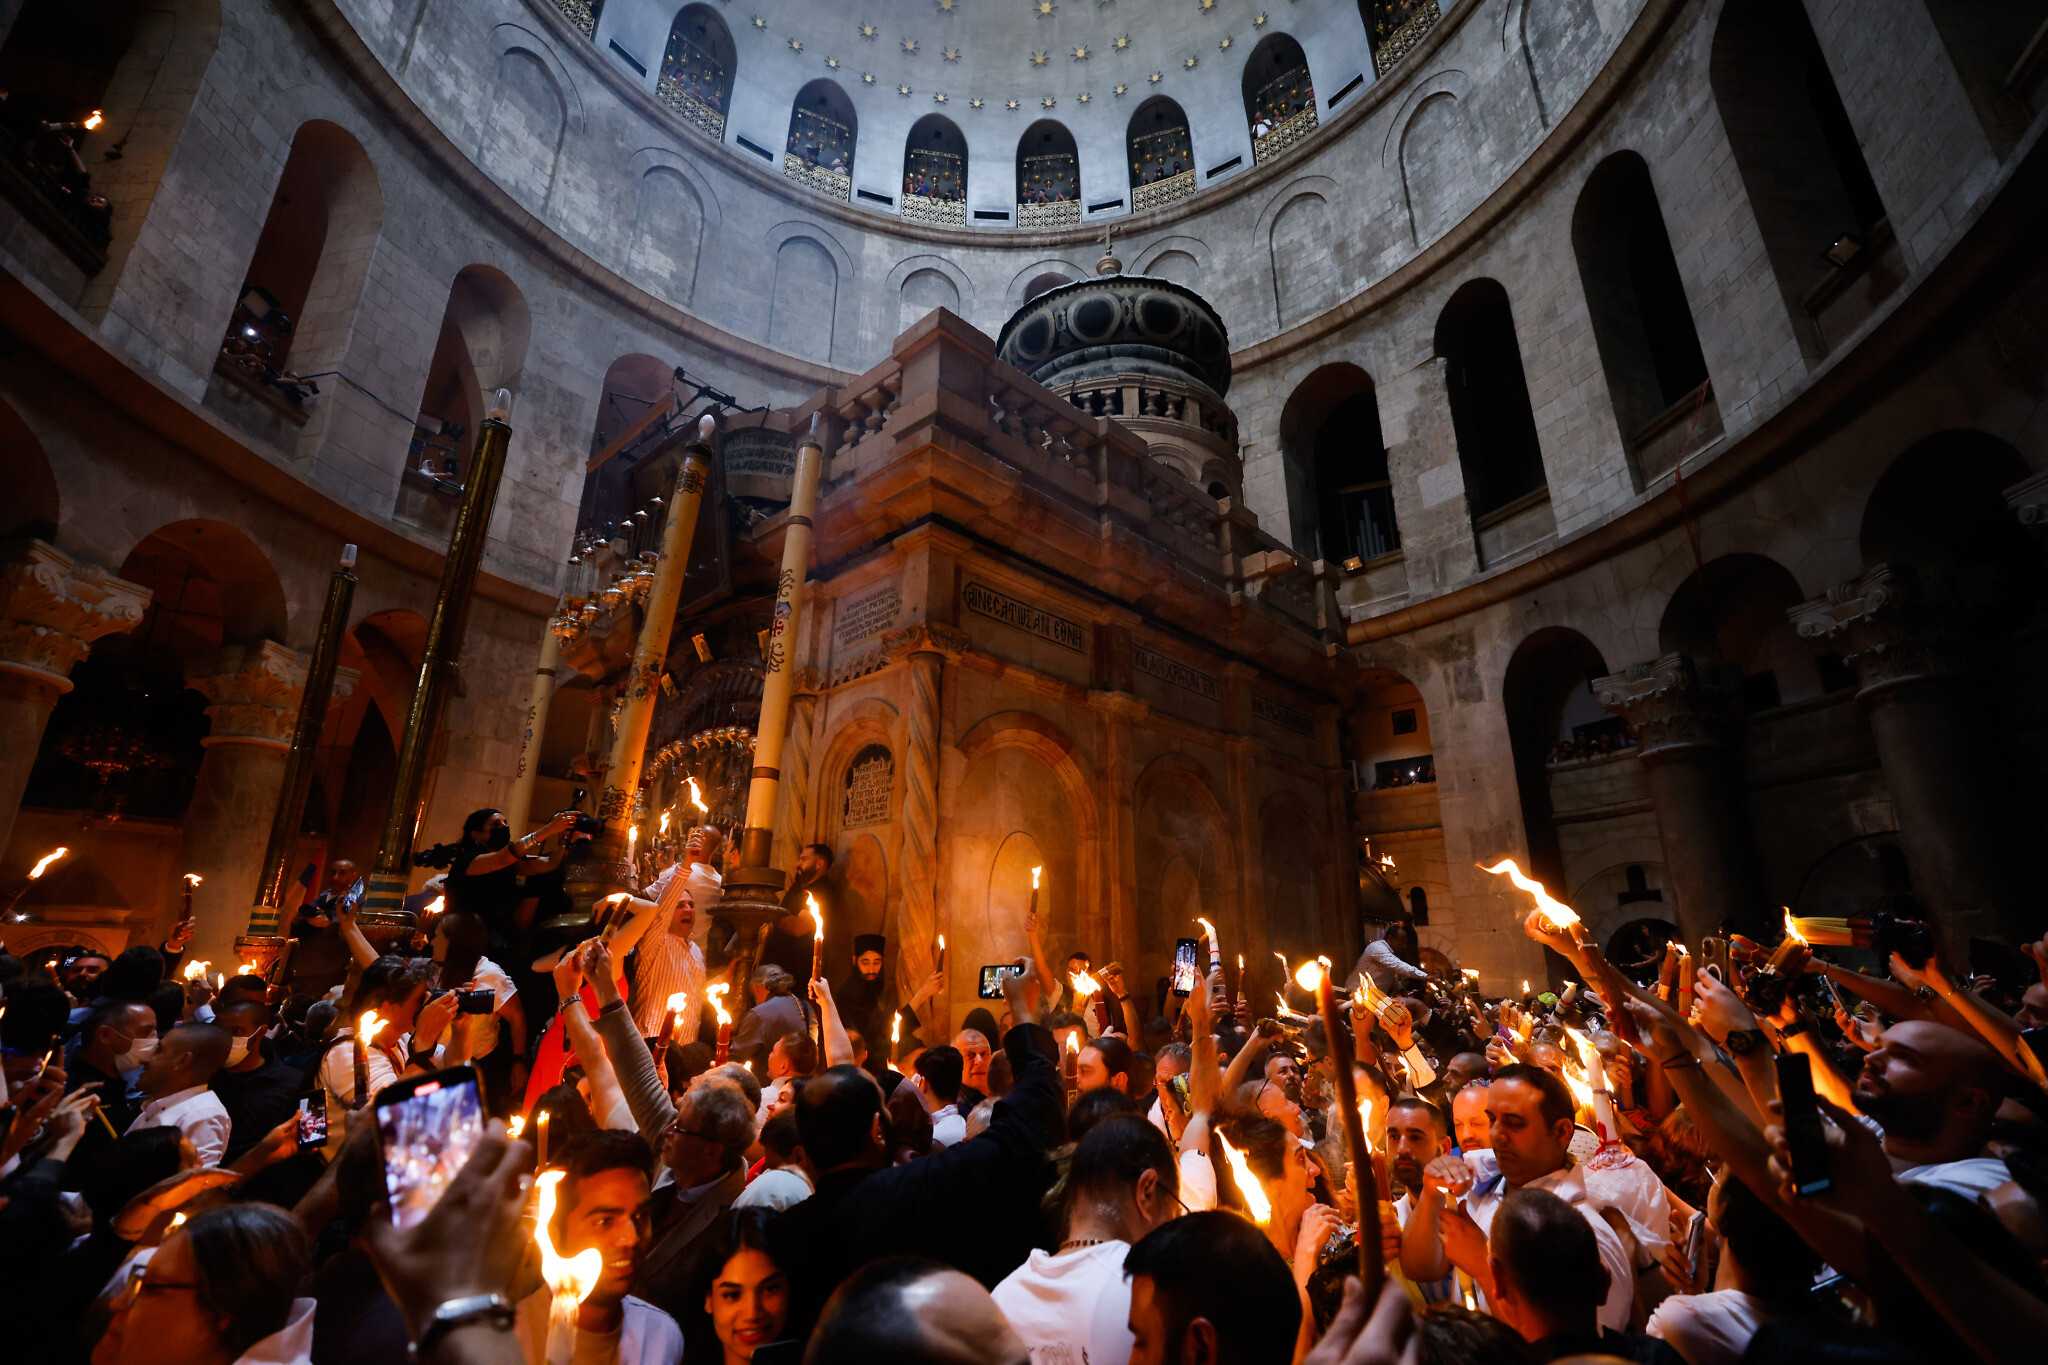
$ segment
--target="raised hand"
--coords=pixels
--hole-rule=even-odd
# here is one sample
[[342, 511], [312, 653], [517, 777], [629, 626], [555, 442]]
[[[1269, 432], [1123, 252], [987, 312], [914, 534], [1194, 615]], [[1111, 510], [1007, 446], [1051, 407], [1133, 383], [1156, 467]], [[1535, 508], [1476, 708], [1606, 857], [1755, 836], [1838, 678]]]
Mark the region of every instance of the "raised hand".
[[533, 1149], [524, 1142], [508, 1139], [495, 1122], [433, 1208], [417, 1226], [401, 1230], [391, 1225], [388, 1205], [378, 1204], [363, 1231], [369, 1257], [415, 1340], [437, 1307], [453, 1299], [490, 1294], [514, 1297], [514, 1279], [531, 1242], [521, 1229], [534, 1161]]

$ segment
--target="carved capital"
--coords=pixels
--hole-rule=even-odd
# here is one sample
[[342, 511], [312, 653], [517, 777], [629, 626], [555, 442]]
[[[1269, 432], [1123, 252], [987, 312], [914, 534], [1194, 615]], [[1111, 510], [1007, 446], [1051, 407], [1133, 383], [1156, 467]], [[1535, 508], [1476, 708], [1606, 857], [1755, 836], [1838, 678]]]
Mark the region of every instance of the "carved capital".
[[882, 638], [882, 646], [891, 661], [919, 653], [939, 653], [954, 661], [971, 649], [972, 641], [966, 633], [956, 628], [928, 621], [920, 621], [904, 628], [885, 633]]
[[2048, 539], [2048, 471], [2034, 475], [2004, 490], [2005, 500], [2021, 524], [2037, 537]]
[[1827, 643], [1856, 668], [1861, 686], [1858, 696], [1866, 698], [1904, 684], [1960, 677], [1972, 671], [1968, 607], [1947, 575], [1924, 572], [1909, 566], [1880, 564], [1860, 577], [1790, 609], [1788, 614], [1801, 637]]
[[306, 657], [276, 642], [263, 641], [253, 646], [227, 646], [220, 651], [220, 673], [188, 679], [188, 684], [212, 702], [205, 710], [213, 726], [203, 744], [237, 743], [284, 748], [290, 744], [306, 679]]
[[1698, 662], [1684, 653], [1672, 653], [1599, 679], [1593, 685], [1600, 706], [1624, 719], [1639, 738], [1639, 756], [1647, 761], [1684, 751], [1727, 746], [1737, 737], [1741, 723], [1739, 672], [1728, 665]]
[[149, 589], [122, 579], [99, 565], [81, 562], [42, 541], [28, 541], [0, 566], [0, 669], [21, 673], [55, 686], [59, 692], [70, 690], [69, 671], [88, 654], [93, 642], [106, 635], [130, 629], [140, 622], [153, 594]]

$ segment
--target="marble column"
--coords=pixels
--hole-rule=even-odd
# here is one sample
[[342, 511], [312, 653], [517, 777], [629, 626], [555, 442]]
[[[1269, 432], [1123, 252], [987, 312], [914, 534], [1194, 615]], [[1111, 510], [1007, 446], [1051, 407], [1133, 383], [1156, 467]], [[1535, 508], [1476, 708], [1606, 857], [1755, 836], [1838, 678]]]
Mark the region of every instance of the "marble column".
[[1678, 925], [1689, 942], [1730, 928], [1755, 933], [1771, 918], [1749, 830], [1739, 774], [1742, 721], [1738, 671], [1727, 665], [1699, 661], [1675, 652], [1597, 680], [1593, 687], [1603, 708], [1626, 719], [1638, 740], [1637, 756], [1645, 769], [1666, 862], [1678, 900]]
[[782, 764], [782, 778], [779, 796], [781, 815], [775, 841], [777, 863], [787, 862], [792, 870], [797, 855], [812, 839], [810, 814], [814, 731], [818, 703], [816, 671], [807, 668], [798, 670]]
[[[907, 658], [908, 696], [905, 755], [905, 791], [901, 816], [902, 844], [900, 859], [901, 908], [897, 923], [896, 977], [901, 999], [911, 997], [936, 965], [936, 937], [944, 928], [939, 918], [937, 838], [940, 746], [943, 722], [943, 673], [948, 653], [956, 655], [968, 646], [965, 634], [927, 621], [884, 636], [884, 646], [890, 658]], [[946, 1005], [935, 1002], [924, 1035], [929, 1039], [938, 1040], [951, 1025]], [[949, 961], [952, 972], [970, 970], [963, 962]]]
[[2031, 898], [2022, 888], [2018, 860], [2022, 844], [2009, 816], [2008, 786], [1993, 756], [1999, 741], [1973, 660], [1966, 607], [1945, 578], [1904, 566], [1878, 565], [1859, 578], [1793, 608], [1789, 613], [1800, 635], [1839, 651], [1855, 670], [1892, 801], [1915, 892], [1933, 915], [1947, 961], [1962, 963], [1971, 936], [2001, 937], [2013, 942], [2039, 933], [2023, 909]]
[[0, 566], [0, 852], [4, 852], [49, 719], [59, 697], [73, 688], [68, 675], [100, 637], [131, 629], [141, 622], [151, 597], [151, 590], [120, 578], [98, 565], [83, 563], [42, 541], [30, 541], [13, 548]]
[[233, 940], [246, 924], [248, 908], [259, 894], [262, 862], [306, 678], [306, 657], [270, 640], [248, 646], [226, 646], [220, 651], [218, 672], [187, 681], [212, 703], [205, 709], [212, 728], [202, 742], [205, 752], [185, 817], [177, 873], [198, 873], [204, 878], [193, 894], [195, 932], [187, 959], [207, 959], [219, 970], [233, 975]]

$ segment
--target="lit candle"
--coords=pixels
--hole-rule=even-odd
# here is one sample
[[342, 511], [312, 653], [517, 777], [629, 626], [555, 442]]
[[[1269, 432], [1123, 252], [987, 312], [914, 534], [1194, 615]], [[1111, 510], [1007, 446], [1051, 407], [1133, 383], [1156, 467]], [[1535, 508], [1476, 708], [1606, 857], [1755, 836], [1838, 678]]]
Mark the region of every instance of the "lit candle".
[[711, 1004], [718, 1022], [714, 1065], [723, 1065], [728, 1061], [731, 1030], [731, 1017], [722, 1004], [722, 998], [730, 989], [728, 982], [707, 988], [705, 993], [707, 1002]]
[[1042, 866], [1034, 866], [1032, 870], [1032, 885], [1027, 914], [1035, 915], [1037, 911]]
[[901, 1012], [899, 1011], [892, 1016], [890, 1040], [890, 1051], [889, 1056], [892, 1063], [896, 1060], [900, 1052], [900, 1040], [902, 1020]]
[[1236, 998], [1237, 1003], [1241, 1005], [1245, 999], [1244, 986], [1245, 963], [1243, 954], [1239, 953], [1237, 957], [1237, 968], [1238, 972]]
[[1203, 927], [1209, 944], [1210, 971], [1214, 973], [1221, 969], [1220, 947], [1215, 927], [1205, 918], [1197, 916], [1195, 921]]
[[384, 1026], [384, 1022], [374, 1010], [361, 1014], [353, 1039], [354, 1089], [352, 1108], [361, 1108], [369, 1101], [369, 1084], [367, 1068], [367, 1048]]
[[200, 874], [188, 873], [182, 875], [184, 884], [181, 896], [181, 905], [179, 916], [180, 922], [193, 920], [194, 915], [192, 901], [193, 889], [204, 880]]
[[807, 892], [805, 898], [807, 911], [814, 920], [815, 931], [811, 979], [815, 981], [822, 978], [822, 959], [824, 947], [824, 932], [821, 909], [813, 894]]
[[1079, 1046], [1077, 1030], [1070, 1030], [1067, 1034], [1063, 1051], [1062, 1069], [1066, 1087], [1070, 1092], [1076, 1089]]
[[1584, 942], [1583, 926], [1579, 916], [1567, 906], [1553, 898], [1541, 883], [1523, 874], [1513, 859], [1504, 859], [1492, 867], [1483, 867], [1482, 870], [1495, 875], [1505, 874], [1519, 888], [1531, 894], [1535, 901], [1537, 910], [1548, 928], [1554, 931], [1568, 933], [1575, 941]]
[[[544, 1171], [537, 1177], [538, 1205], [534, 1237], [541, 1254], [541, 1273], [550, 1293], [549, 1323], [545, 1359], [548, 1365], [570, 1365], [574, 1358], [578, 1309], [582, 1300], [596, 1288], [604, 1267], [604, 1252], [592, 1247], [571, 1258], [563, 1258], [553, 1246], [551, 1224], [557, 1201], [557, 1186], [565, 1173], [560, 1171]], [[547, 1114], [543, 1110], [539, 1119], [544, 1133]]]
[[543, 1109], [538, 1112], [536, 1125], [537, 1133], [537, 1164], [544, 1167], [548, 1159], [550, 1111]]
[[945, 968], [946, 941], [943, 932], [937, 937], [937, 970], [943, 972]]
[[1257, 1177], [1250, 1169], [1244, 1154], [1218, 1132], [1218, 1140], [1223, 1150], [1234, 1180], [1245, 1203], [1247, 1211], [1256, 1223], [1263, 1226], [1270, 1222], [1272, 1210], [1270, 1201]]
[[523, 1114], [511, 1116], [507, 1126], [507, 1136], [516, 1139], [522, 1135], [527, 1120]]
[[200, 981], [205, 975], [207, 970], [210, 966], [210, 960], [199, 960], [185, 964], [182, 973], [183, 979], [189, 982]]
[[1305, 963], [1296, 976], [1296, 984], [1315, 996], [1323, 1019], [1335, 1078], [1338, 1107], [1345, 1129], [1350, 1152], [1354, 1202], [1359, 1214], [1358, 1245], [1360, 1267], [1367, 1303], [1376, 1303], [1384, 1273], [1381, 1246], [1381, 1216], [1376, 1175], [1366, 1137], [1352, 1070], [1353, 1051], [1350, 1029], [1340, 1026], [1330, 966], [1325, 958]]
[[687, 993], [679, 991], [669, 996], [666, 1005], [666, 1010], [655, 1051], [658, 1059], [670, 1043], [680, 1011], [687, 1005]]
[[1794, 917], [1790, 914], [1789, 907], [1783, 907], [1784, 940], [1773, 953], [1768, 964], [1770, 971], [1782, 976], [1795, 975], [1803, 970], [1808, 952], [1808, 941]]
[[43, 856], [34, 866], [28, 875], [28, 880], [36, 880], [42, 877], [50, 865], [67, 855], [69, 851], [68, 847], [60, 846], [50, 853]]

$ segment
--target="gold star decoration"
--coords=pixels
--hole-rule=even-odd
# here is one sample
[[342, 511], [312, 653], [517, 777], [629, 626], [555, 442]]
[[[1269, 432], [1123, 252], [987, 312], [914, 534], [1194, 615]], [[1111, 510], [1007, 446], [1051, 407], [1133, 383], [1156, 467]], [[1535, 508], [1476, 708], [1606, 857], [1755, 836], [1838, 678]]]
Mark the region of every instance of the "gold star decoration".
[[1043, 108], [1050, 109], [1056, 107], [1056, 98], [1052, 96], [1045, 96], [1041, 102]]
[[942, 12], [950, 13], [954, 11], [956, 7], [956, 0], [936, 0], [938, 9]]
[[1191, 55], [1184, 59], [1184, 69], [1190, 70], [1195, 69], [1198, 63], [1198, 57]]
[[829, 56], [825, 58], [825, 65], [832, 70], [838, 70], [841, 64], [839, 60], [834, 56]]
[[1132, 46], [1132, 38], [1126, 34], [1113, 38], [1113, 49], [1119, 52], [1127, 51]]
[[1219, 42], [1219, 50], [1226, 51], [1230, 49], [1233, 43], [1233, 38], [1226, 37]]
[[906, 84], [900, 84], [896, 87], [898, 95], [908, 97], [912, 92], [911, 88]]
[[1083, 45], [1075, 47], [1072, 51], [1072, 56], [1075, 61], [1087, 61], [1090, 55], [1090, 49]]
[[1269, 20], [1269, 16], [1266, 12], [1262, 11], [1255, 16], [1253, 21], [1254, 27], [1263, 27]]
[[792, 51], [799, 52], [803, 51], [803, 45], [800, 39], [790, 38], [788, 42], [789, 47]]
[[1163, 80], [1163, 72], [1155, 71], [1148, 76], [1148, 82], [1155, 85], [1159, 83]]
[[902, 51], [907, 55], [915, 55], [919, 50], [917, 40], [910, 38], [904, 38], [901, 43]]
[[1198, 0], [1198, 8], [1200, 12], [1207, 13], [1213, 11], [1216, 4], [1216, 0]]
[[1041, 17], [1050, 17], [1057, 13], [1055, 0], [1036, 0], [1035, 7], [1036, 13]]
[[754, 16], [751, 21], [753, 26], [757, 29], [765, 29], [766, 25], [765, 18], [758, 16]]
[[1120, 83], [1114, 87], [1113, 91], [1114, 95], [1121, 97], [1127, 93], [1128, 89], [1127, 85]]
[[1088, 104], [1092, 102], [1092, 94], [1088, 92], [1084, 92], [1077, 96], [1078, 102], [1082, 104]]
[[948, 94], [941, 92], [934, 92], [934, 102], [938, 104], [946, 104], [949, 98]]
[[1014, 98], [1012, 98], [1006, 101], [1006, 108], [1010, 111], [1016, 111], [1020, 109], [1020, 101]]
[[868, 85], [872, 85], [876, 83], [876, 76], [872, 73], [863, 73], [861, 78], [863, 83]]
[[871, 23], [863, 22], [857, 25], [857, 30], [860, 37], [871, 41], [878, 37], [878, 27]]
[[1029, 61], [1033, 67], [1042, 67], [1046, 65], [1049, 59], [1046, 51], [1035, 51], [1030, 54]]
[[942, 59], [947, 62], [956, 62], [960, 59], [961, 53], [959, 48], [955, 47], [948, 47], [942, 51]]
[[983, 108], [985, 103], [983, 99], [979, 97], [972, 97], [969, 102], [972, 109], [979, 110]]

